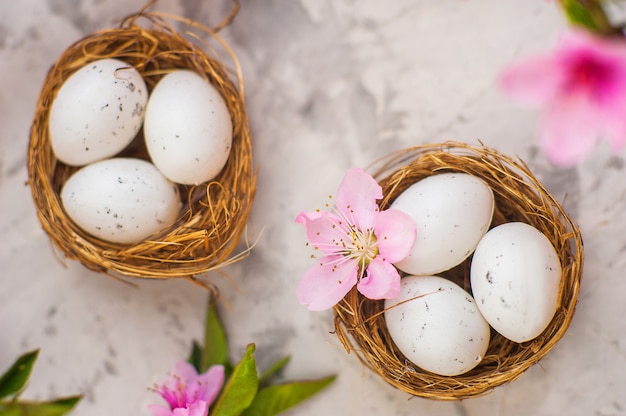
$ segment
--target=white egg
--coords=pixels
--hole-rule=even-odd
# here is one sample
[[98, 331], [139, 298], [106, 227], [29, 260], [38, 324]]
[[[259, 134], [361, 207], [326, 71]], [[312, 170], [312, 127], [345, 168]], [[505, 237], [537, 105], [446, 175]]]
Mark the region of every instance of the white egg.
[[61, 191], [62, 204], [68, 216], [84, 231], [105, 241], [124, 244], [136, 243], [167, 227], [177, 220], [182, 205], [177, 186], [168, 180], [150, 163], [144, 160], [129, 158], [111, 158], [82, 167], [67, 180]]
[[412, 275], [431, 275], [450, 269], [459, 264], [471, 254], [481, 238], [487, 231], [491, 223], [494, 207], [494, 199], [492, 189], [480, 179], [471, 175], [462, 173], [443, 173], [427, 177], [413, 184], [397, 197], [390, 207], [406, 213], [415, 220], [417, 228], [417, 237], [413, 248], [407, 258], [395, 264], [399, 269]]
[[490, 230], [479, 243], [472, 259], [470, 275], [472, 290], [480, 311], [493, 328], [505, 337], [516, 342], [522, 342], [530, 340], [542, 333], [552, 319], [557, 309], [561, 275], [561, 264], [554, 247], [544, 234], [530, 225], [518, 221], [500, 225]]
[[465, 373], [479, 364], [487, 351], [490, 337], [490, 327], [480, 313], [473, 298], [463, 289], [449, 280], [435, 276], [407, 276], [402, 279], [401, 294], [396, 298], [385, 301], [385, 318], [388, 330], [395, 344], [405, 357], [420, 368], [437, 374], [449, 376]]
[[147, 105], [144, 131], [147, 149], [154, 164], [166, 177], [177, 183], [195, 185], [209, 180], [217, 176], [227, 162], [232, 144], [232, 120], [224, 99], [213, 85], [191, 70], [177, 70], [163, 77], [154, 88]]
[[122, 61], [114, 59], [104, 59], [89, 63], [71, 75], [60, 88], [51, 106], [49, 118], [49, 130], [51, 146], [57, 158], [68, 165], [80, 166], [115, 155], [125, 148], [135, 137], [142, 126], [144, 111], [148, 97], [148, 92], [145, 82], [137, 70]]

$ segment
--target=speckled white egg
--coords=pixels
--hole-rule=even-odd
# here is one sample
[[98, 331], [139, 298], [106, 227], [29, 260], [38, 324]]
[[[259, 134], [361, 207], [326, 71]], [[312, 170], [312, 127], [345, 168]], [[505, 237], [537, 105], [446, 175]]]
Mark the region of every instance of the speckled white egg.
[[182, 205], [177, 186], [168, 180], [150, 163], [141, 159], [127, 158], [111, 158], [82, 167], [67, 180], [61, 191], [61, 201], [68, 216], [84, 231], [105, 241], [124, 244], [136, 243], [169, 226], [177, 220]]
[[400, 296], [385, 301], [385, 319], [388, 330], [395, 344], [405, 357], [420, 368], [441, 375], [450, 376], [465, 373], [478, 365], [486, 353], [490, 337], [490, 327], [480, 313], [472, 296], [456, 284], [444, 278], [435, 276], [407, 276], [402, 279], [402, 287]]
[[494, 207], [494, 197], [491, 188], [481, 179], [465, 173], [442, 173], [427, 177], [413, 184], [397, 197], [390, 207], [406, 213], [415, 220], [417, 228], [417, 237], [413, 248], [407, 258], [395, 264], [399, 269], [409, 274], [418, 275], [431, 275], [450, 269], [459, 264], [471, 254], [481, 238], [487, 231], [491, 223]]
[[59, 89], [50, 109], [49, 122], [49, 131], [51, 146], [58, 160], [73, 166], [80, 166], [116, 155], [132, 141], [142, 126], [144, 111], [148, 98], [148, 92], [145, 82], [138, 71], [121, 60], [113, 59], [104, 59], [89, 63], [71, 75]]
[[216, 177], [227, 162], [232, 144], [232, 120], [224, 99], [214, 86], [195, 72], [188, 70], [177, 70], [163, 77], [154, 88], [147, 105], [144, 130], [147, 149], [154, 164], [168, 179], [181, 184], [196, 185]]
[[528, 224], [517, 222], [510, 222], [494, 227], [484, 236], [478, 245], [472, 259], [470, 275], [472, 290], [480, 311], [493, 328], [505, 337], [516, 342], [522, 342], [530, 340], [542, 333], [552, 319], [557, 309], [562, 269], [559, 258], [552, 244], [543, 233]]

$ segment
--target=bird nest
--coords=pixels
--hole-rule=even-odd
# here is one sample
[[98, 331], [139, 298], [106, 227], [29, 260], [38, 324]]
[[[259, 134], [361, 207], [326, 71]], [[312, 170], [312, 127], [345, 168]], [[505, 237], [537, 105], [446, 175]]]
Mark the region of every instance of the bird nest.
[[[463, 172], [483, 179], [494, 191], [495, 207], [491, 228], [506, 222], [520, 221], [535, 227], [551, 241], [563, 266], [557, 312], [543, 333], [531, 341], [518, 343], [508, 340], [493, 330], [487, 352], [481, 363], [469, 372], [455, 376], [442, 376], [425, 371], [412, 364], [395, 346], [386, 326], [384, 316], [384, 301], [368, 300], [354, 288], [335, 306], [335, 332], [348, 353], [354, 353], [364, 364], [390, 384], [412, 395], [441, 400], [462, 399], [482, 395], [503, 384], [514, 380], [545, 356], [565, 334], [574, 314], [582, 274], [583, 250], [580, 232], [557, 201], [533, 175], [523, 162], [514, 160], [494, 150], [482, 146], [476, 147], [461, 143], [448, 143], [418, 146], [392, 154], [381, 161], [374, 175], [383, 189], [382, 209], [386, 208], [404, 190], [417, 181], [431, 175], [446, 172]], [[469, 281], [471, 257], [458, 266], [440, 275], [452, 280], [471, 293]]]
[[[250, 132], [245, 107], [241, 72], [236, 56], [216, 31], [230, 23], [239, 8], [236, 2], [233, 11], [217, 28], [209, 29], [193, 21], [170, 15], [143, 10], [123, 20], [119, 27], [100, 31], [85, 37], [67, 48], [49, 70], [39, 97], [31, 130], [28, 157], [29, 182], [37, 213], [43, 228], [53, 243], [65, 257], [78, 261], [89, 269], [114, 275], [149, 278], [167, 278], [180, 277], [195, 280], [194, 276], [223, 266], [244, 257], [250, 247], [233, 254], [244, 232], [256, 189], [256, 173], [253, 168]], [[233, 123], [233, 141], [229, 159], [220, 174], [212, 180], [195, 186], [178, 185], [183, 204], [178, 220], [170, 227], [135, 244], [123, 245], [103, 241], [84, 232], [67, 216], [61, 204], [60, 192], [65, 181], [78, 169], [59, 162], [52, 151], [49, 134], [49, 115], [52, 102], [64, 81], [76, 71], [92, 61], [108, 58], [120, 59], [137, 69], [144, 79], [150, 91], [163, 76], [176, 69], [191, 69], [206, 78], [223, 95]], [[119, 156], [148, 159], [142, 132]], [[219, 59], [217, 50], [209, 45], [216, 42], [220, 53], [232, 60], [230, 68]], [[185, 30], [179, 33], [172, 27], [177, 24]]]

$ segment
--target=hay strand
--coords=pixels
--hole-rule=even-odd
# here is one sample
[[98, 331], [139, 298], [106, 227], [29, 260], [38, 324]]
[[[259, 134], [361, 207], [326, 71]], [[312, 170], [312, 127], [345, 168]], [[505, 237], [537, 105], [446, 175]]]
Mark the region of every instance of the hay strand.
[[[386, 208], [403, 190], [420, 179], [441, 172], [463, 172], [483, 179], [494, 190], [495, 206], [492, 227], [506, 222], [519, 221], [532, 225], [545, 234], [555, 247], [563, 268], [557, 312], [547, 328], [536, 339], [520, 344], [508, 340], [492, 330], [492, 337], [485, 357], [477, 367], [467, 373], [457, 376], [441, 376], [422, 370], [410, 363], [394, 345], [386, 327], [384, 317], [384, 301], [373, 301], [364, 297], [355, 289], [351, 290], [334, 309], [335, 333], [348, 353], [354, 353], [363, 364], [379, 375], [388, 383], [409, 394], [437, 400], [455, 400], [479, 396], [487, 393], [497, 386], [513, 381], [547, 354], [563, 336], [574, 315], [582, 272], [583, 260], [583, 248], [580, 232], [560, 205], [533, 175], [525, 164], [484, 146], [473, 146], [456, 142], [419, 146], [397, 152], [381, 160], [375, 167], [374, 174], [383, 189], [382, 209]], [[469, 291], [469, 269], [471, 258], [443, 275]]]

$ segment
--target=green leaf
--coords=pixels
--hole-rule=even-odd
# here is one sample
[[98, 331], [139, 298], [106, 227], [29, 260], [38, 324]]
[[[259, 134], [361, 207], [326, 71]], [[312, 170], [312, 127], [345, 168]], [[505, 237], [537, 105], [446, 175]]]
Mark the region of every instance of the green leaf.
[[251, 405], [245, 411], [242, 416], [274, 416], [293, 407], [316, 394], [328, 386], [335, 380], [336, 376], [331, 376], [317, 380], [293, 382], [275, 385], [265, 388], [259, 391]]
[[10, 403], [0, 402], [0, 415], [5, 416], [22, 416], [21, 410], [15, 407]]
[[30, 375], [33, 366], [38, 356], [39, 350], [33, 350], [35, 351], [28, 352], [19, 357], [13, 364], [0, 378], [0, 399], [11, 396], [17, 395], [24, 387]]
[[212, 295], [209, 300], [209, 304], [207, 310], [205, 326], [204, 347], [202, 351], [199, 372], [204, 372], [213, 365], [224, 365], [227, 370], [230, 370], [229, 354], [226, 333], [217, 310], [215, 298]]
[[289, 355], [284, 357], [278, 361], [269, 368], [262, 373], [259, 378], [259, 386], [266, 386], [275, 375], [283, 368], [284, 368], [291, 358]]
[[227, 381], [217, 401], [211, 408], [211, 416], [239, 416], [251, 404], [258, 390], [258, 377], [254, 355], [255, 348], [255, 344], [249, 344], [244, 355], [241, 360], [235, 367], [230, 377]]
[[570, 24], [582, 27], [593, 32], [601, 34], [610, 34], [615, 33], [616, 29], [612, 27], [603, 8], [600, 0], [560, 0], [561, 6]]
[[200, 371], [202, 364], [202, 354], [203, 356], [202, 347], [195, 341], [193, 341], [192, 348], [192, 349], [189, 356], [187, 360], [189, 363], [195, 367], [196, 371], [200, 372], [201, 370]]
[[66, 414], [71, 411], [80, 400], [82, 396], [73, 396], [45, 402], [14, 401], [9, 403], [4, 403], [0, 404], [0, 415], [5, 416], [61, 416]]

